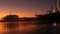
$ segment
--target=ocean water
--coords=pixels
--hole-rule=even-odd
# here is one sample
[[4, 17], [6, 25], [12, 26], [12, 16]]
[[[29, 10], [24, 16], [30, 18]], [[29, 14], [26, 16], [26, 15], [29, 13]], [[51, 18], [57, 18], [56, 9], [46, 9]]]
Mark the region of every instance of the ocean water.
[[40, 24], [39, 22], [39, 24], [32, 22], [0, 22], [0, 34], [54, 34], [55, 33], [55, 29], [53, 32], [53, 27], [51, 30], [50, 26], [49, 28], [47, 24]]

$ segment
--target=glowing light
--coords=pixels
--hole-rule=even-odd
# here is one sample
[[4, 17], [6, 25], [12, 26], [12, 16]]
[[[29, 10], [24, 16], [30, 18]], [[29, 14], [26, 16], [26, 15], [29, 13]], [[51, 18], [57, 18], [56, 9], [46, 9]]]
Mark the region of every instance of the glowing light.
[[54, 23], [54, 27], [56, 27], [56, 23]]

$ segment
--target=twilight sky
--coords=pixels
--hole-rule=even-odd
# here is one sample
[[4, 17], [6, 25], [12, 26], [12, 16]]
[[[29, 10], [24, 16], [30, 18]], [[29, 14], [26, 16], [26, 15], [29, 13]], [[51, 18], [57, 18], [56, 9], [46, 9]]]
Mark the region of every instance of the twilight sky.
[[0, 18], [10, 14], [10, 10], [12, 13], [13, 14], [19, 15], [19, 17], [34, 17], [36, 13], [37, 14], [46, 14], [48, 12], [45, 12], [49, 10], [51, 5], [54, 4], [55, 0], [0, 0]]

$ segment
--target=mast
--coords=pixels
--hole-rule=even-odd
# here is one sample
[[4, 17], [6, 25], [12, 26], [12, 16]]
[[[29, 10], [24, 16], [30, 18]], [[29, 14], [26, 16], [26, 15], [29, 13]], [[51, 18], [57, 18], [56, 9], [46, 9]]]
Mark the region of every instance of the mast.
[[13, 9], [14, 8], [10, 8], [10, 15], [12, 15]]
[[55, 0], [55, 12], [59, 12], [58, 5], [58, 0]]
[[11, 9], [10, 11], [10, 16], [11, 14]]
[[10, 8], [10, 12], [9, 15], [12, 15], [12, 8]]
[[55, 9], [57, 9], [57, 0], [55, 0]]

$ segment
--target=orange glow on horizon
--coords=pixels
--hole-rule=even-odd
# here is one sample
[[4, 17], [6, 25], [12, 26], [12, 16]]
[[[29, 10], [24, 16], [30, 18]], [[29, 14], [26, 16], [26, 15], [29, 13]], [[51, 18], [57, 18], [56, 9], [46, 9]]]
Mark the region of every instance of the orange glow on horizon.
[[39, 14], [46, 14], [45, 10], [39, 9], [40, 10], [34, 9], [22, 8], [13, 8], [11, 11], [11, 8], [7, 7], [0, 7], [0, 21], [1, 19], [1, 18], [5, 17], [5, 16], [10, 14], [10, 10], [13, 16], [14, 15], [18, 15], [20, 17], [37, 17], [34, 15]]

